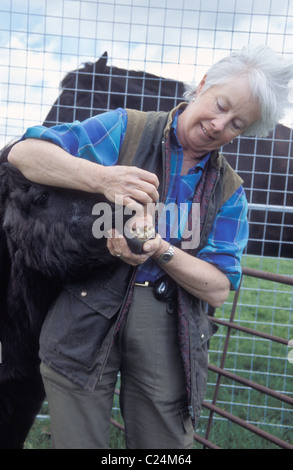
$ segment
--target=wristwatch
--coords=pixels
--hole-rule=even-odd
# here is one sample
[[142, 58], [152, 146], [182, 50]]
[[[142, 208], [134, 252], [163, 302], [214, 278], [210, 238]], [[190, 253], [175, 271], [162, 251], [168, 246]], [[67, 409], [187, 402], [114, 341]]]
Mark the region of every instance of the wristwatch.
[[174, 251], [174, 247], [170, 244], [168, 249], [163, 253], [161, 255], [157, 260], [158, 263], [161, 264], [165, 264], [171, 261], [171, 260], [174, 256], [175, 252]]

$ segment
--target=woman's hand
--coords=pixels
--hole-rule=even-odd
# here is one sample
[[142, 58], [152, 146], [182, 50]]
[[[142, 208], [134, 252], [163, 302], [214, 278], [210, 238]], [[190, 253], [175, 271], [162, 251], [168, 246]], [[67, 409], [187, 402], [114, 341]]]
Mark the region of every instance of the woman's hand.
[[[125, 262], [134, 266], [138, 265], [143, 263], [159, 249], [161, 242], [161, 237], [155, 233], [154, 224], [154, 204], [141, 206], [140, 209], [129, 219], [125, 223], [124, 227], [119, 228], [123, 233], [122, 235], [117, 228], [111, 230], [107, 242], [108, 249], [113, 256], [120, 257]], [[132, 238], [136, 240], [135, 245], [131, 244]], [[142, 249], [142, 252], [136, 251], [137, 248]]]
[[107, 246], [110, 252], [113, 256], [118, 257], [123, 261], [133, 266], [137, 266], [144, 263], [147, 259], [153, 255], [159, 249], [161, 242], [161, 238], [158, 233], [155, 238], [147, 241], [143, 246], [143, 254], [136, 254], [131, 251], [124, 236], [114, 229], [112, 229], [107, 240]]
[[99, 184], [102, 188], [102, 192], [109, 201], [114, 202], [119, 198], [119, 204], [121, 204], [135, 210], [137, 209], [137, 203], [144, 205], [156, 202], [159, 197], [158, 190], [159, 182], [157, 176], [154, 174], [136, 167], [124, 166], [116, 165], [118, 166], [103, 167], [99, 169], [102, 173], [99, 179]]

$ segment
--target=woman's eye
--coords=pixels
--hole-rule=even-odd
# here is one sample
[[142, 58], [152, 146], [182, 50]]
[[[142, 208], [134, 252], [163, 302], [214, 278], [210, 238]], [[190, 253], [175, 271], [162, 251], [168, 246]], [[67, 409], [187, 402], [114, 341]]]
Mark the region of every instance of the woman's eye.
[[221, 102], [217, 101], [217, 106], [220, 111], [224, 111], [224, 108]]
[[232, 123], [234, 128], [236, 131], [240, 131], [241, 129], [241, 127], [235, 122]]

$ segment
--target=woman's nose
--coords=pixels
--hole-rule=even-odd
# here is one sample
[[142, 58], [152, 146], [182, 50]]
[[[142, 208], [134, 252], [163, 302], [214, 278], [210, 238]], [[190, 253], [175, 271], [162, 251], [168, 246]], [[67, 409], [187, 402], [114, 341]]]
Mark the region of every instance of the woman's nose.
[[223, 132], [227, 124], [227, 119], [223, 116], [218, 116], [212, 120], [212, 125], [214, 129], [214, 131], [219, 132]]

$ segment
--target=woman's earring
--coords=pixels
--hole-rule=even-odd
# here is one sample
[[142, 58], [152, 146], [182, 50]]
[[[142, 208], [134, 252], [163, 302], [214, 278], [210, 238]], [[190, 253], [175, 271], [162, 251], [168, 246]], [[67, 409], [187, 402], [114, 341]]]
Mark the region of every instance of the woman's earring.
[[192, 102], [194, 102], [196, 98], [194, 97], [192, 100]]

